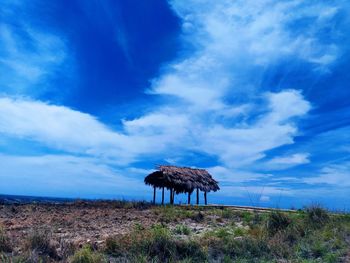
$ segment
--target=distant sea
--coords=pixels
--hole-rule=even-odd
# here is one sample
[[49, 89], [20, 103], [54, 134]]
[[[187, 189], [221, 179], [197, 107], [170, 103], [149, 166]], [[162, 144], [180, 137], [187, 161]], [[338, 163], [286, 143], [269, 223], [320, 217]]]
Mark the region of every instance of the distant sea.
[[74, 201], [77, 199], [69, 198], [65, 198], [45, 197], [30, 196], [14, 195], [1, 195], [0, 193], [0, 204], [19, 204], [38, 203], [47, 203], [54, 204], [70, 202]]

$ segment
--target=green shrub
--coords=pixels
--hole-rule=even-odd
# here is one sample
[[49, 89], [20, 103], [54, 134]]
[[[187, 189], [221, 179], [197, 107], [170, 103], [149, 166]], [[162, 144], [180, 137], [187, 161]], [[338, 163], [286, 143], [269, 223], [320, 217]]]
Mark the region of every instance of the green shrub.
[[222, 227], [216, 230], [215, 231], [215, 236], [222, 239], [226, 239], [232, 237], [233, 237], [234, 233], [234, 230], [230, 228], [224, 227]]
[[105, 251], [109, 254], [116, 256], [118, 256], [122, 255], [123, 252], [121, 246], [120, 242], [116, 238], [108, 237], [106, 240], [105, 247]]
[[274, 236], [270, 237], [267, 241], [270, 252], [274, 258], [285, 259], [289, 259], [293, 253], [293, 246], [291, 246], [289, 242], [286, 242], [287, 238], [287, 236], [286, 231], [279, 231], [281, 232], [277, 232]]
[[274, 234], [278, 232], [279, 231], [286, 229], [291, 223], [291, 221], [290, 219], [286, 214], [279, 211], [274, 211], [270, 213], [268, 218], [267, 221], [267, 229], [270, 234]]
[[238, 227], [234, 229], [234, 235], [237, 236], [243, 236], [247, 234], [247, 233], [246, 229]]
[[[110, 239], [106, 240], [106, 251], [111, 254], [116, 256], [120, 256], [122, 255], [133, 262], [175, 262], [179, 260], [196, 259], [194, 262], [200, 262], [205, 261], [205, 254], [198, 242], [191, 240], [175, 240], [168, 228], [162, 225], [156, 224], [149, 229], [145, 229], [141, 232], [135, 231], [118, 239]], [[181, 233], [186, 232], [188, 228], [180, 224], [177, 229]]]
[[268, 219], [268, 215], [269, 214], [265, 213], [254, 212], [254, 213], [251, 220], [251, 224], [254, 225], [259, 225], [261, 224]]
[[226, 241], [223, 248], [224, 250], [224, 255], [228, 255], [232, 258], [241, 258], [250, 259], [259, 258], [263, 259], [269, 256], [270, 250], [265, 240], [256, 239], [248, 237], [245, 237], [241, 239], [232, 239], [228, 241]]
[[205, 218], [204, 214], [203, 213], [199, 211], [199, 212], [194, 214], [194, 215], [191, 216], [191, 219], [198, 223], [203, 222]]
[[[207, 258], [207, 256], [205, 252], [198, 242], [191, 240], [187, 241], [180, 241], [176, 243], [176, 245], [177, 259], [182, 260], [188, 262], [205, 262]], [[190, 260], [192, 261], [187, 261]]]
[[231, 219], [235, 217], [236, 214], [235, 214], [233, 210], [228, 208], [224, 208], [222, 211], [222, 217], [227, 219]]
[[76, 252], [73, 256], [69, 262], [72, 263], [100, 263], [107, 262], [105, 258], [100, 254], [96, 253], [93, 252], [89, 246], [84, 246], [84, 247]]
[[55, 248], [51, 243], [51, 236], [49, 232], [45, 230], [33, 230], [29, 235], [27, 240], [26, 245], [27, 250], [31, 250], [36, 252], [41, 255], [47, 255], [51, 257], [52, 258], [58, 258], [57, 253]]
[[243, 213], [242, 211], [241, 217], [244, 223], [246, 224], [250, 224], [251, 220], [252, 222], [253, 217], [252, 213], [248, 211], [244, 211]]
[[177, 220], [181, 219], [181, 213], [179, 213], [179, 209], [178, 208], [173, 206], [167, 205], [168, 206], [163, 206], [158, 208], [155, 213], [159, 213], [161, 221], [163, 221], [167, 223], [172, 222], [177, 222]]
[[59, 243], [59, 255], [62, 260], [62, 261], [66, 262], [69, 257], [73, 255], [76, 249], [76, 247], [72, 241], [64, 240], [66, 239], [61, 239]]
[[149, 240], [146, 240], [147, 244], [146, 244], [148, 251], [148, 255], [152, 258], [158, 258], [159, 261], [164, 262], [168, 262], [168, 261], [176, 256], [176, 246], [174, 241], [172, 240], [170, 232], [167, 228], [160, 225], [154, 225], [152, 228], [151, 232], [151, 236]]
[[309, 207], [308, 207], [305, 209], [307, 217], [307, 223], [308, 223], [313, 227], [320, 227], [328, 223], [330, 218], [328, 213], [327, 210], [318, 205], [314, 205]]
[[191, 229], [185, 225], [181, 224], [179, 225], [177, 225], [174, 230], [174, 233], [180, 235], [190, 235], [191, 233]]
[[[141, 254], [137, 254], [132, 256], [131, 255], [130, 262], [135, 263], [144, 263], [155, 262], [153, 261], [149, 261], [149, 260], [147, 256], [148, 255]], [[128, 262], [126, 259], [125, 262]], [[123, 262], [125, 261], [120, 261]]]
[[3, 252], [11, 252], [12, 250], [11, 246], [10, 241], [5, 230], [0, 226], [0, 253]]

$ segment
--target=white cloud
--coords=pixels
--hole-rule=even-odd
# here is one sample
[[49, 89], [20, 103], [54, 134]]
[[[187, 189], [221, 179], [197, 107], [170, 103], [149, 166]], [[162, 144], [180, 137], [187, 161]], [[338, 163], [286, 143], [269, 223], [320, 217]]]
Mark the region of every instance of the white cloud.
[[0, 62], [0, 69], [2, 73], [0, 80], [0, 88], [3, 94], [28, 94], [32, 96], [40, 95], [47, 88], [44, 82], [48, 77], [52, 76], [58, 68], [64, 62], [68, 63], [67, 58], [67, 48], [63, 39], [55, 35], [48, 33], [44, 33], [30, 26], [29, 22], [19, 16], [16, 20], [16, 27], [12, 22], [13, 17], [17, 16], [13, 10], [20, 10], [21, 4], [17, 3], [4, 3], [5, 10], [2, 14], [4, 18], [0, 23], [0, 43], [1, 47]]
[[319, 176], [312, 177], [304, 179], [304, 182], [310, 184], [314, 185], [317, 184], [325, 184], [340, 187], [350, 187], [350, 162], [344, 162], [346, 163], [330, 165], [325, 167], [321, 169], [320, 174]]
[[219, 181], [221, 183], [232, 183], [243, 182], [247, 182], [269, 177], [273, 175], [265, 173], [258, 173], [252, 172], [236, 169], [229, 168], [222, 166], [213, 166], [215, 167], [210, 167], [206, 168], [209, 172], [210, 174], [215, 175], [215, 179]]
[[266, 202], [270, 201], [270, 197], [265, 195], [264, 195], [260, 197], [260, 201], [265, 202]]
[[310, 163], [309, 156], [311, 156], [307, 153], [297, 153], [289, 156], [277, 157], [273, 158], [267, 162], [263, 163], [263, 166], [270, 170], [283, 169], [293, 167], [298, 165]]
[[[314, 68], [327, 67], [337, 58], [337, 48], [333, 43], [325, 44], [317, 37], [317, 32], [326, 25], [324, 20], [318, 21], [319, 16], [329, 10], [329, 6], [315, 3], [312, 7], [303, 5], [303, 1], [292, 1], [282, 2], [266, 0], [264, 1], [215, 1], [171, 1], [172, 7], [183, 21], [183, 38], [186, 43], [195, 48], [194, 52], [189, 56], [167, 66], [168, 71], [154, 80], [150, 92], [155, 94], [176, 96], [191, 105], [191, 111], [196, 106], [203, 110], [213, 110], [220, 111], [227, 106], [225, 100], [228, 95], [242, 97], [242, 93], [251, 100], [253, 93], [258, 97], [260, 79], [266, 67], [289, 57], [316, 64]], [[304, 18], [310, 18], [315, 20], [310, 28], [306, 28], [301, 32], [295, 33], [289, 24]], [[338, 11], [332, 6], [334, 14]], [[298, 111], [298, 106], [292, 108]]]
[[303, 164], [308, 163], [311, 161], [308, 159], [309, 155], [310, 154], [302, 153], [297, 153], [299, 154], [294, 154], [290, 156], [284, 157], [278, 157], [274, 158], [271, 160], [270, 161], [271, 164], [293, 165], [298, 164]]
[[124, 121], [125, 130], [121, 132], [114, 131], [99, 121], [94, 117], [88, 114], [73, 110], [67, 107], [54, 105], [47, 103], [26, 99], [16, 99], [4, 97], [0, 99], [0, 134], [17, 138], [23, 138], [33, 140], [55, 149], [61, 150], [72, 153], [81, 154], [98, 157], [107, 162], [112, 162], [121, 165], [129, 164], [137, 159], [141, 155], [147, 154], [150, 155], [159, 154], [177, 147], [177, 140], [182, 140], [185, 135], [185, 130], [181, 135], [180, 129], [188, 126], [187, 119], [183, 116], [174, 116], [163, 114], [149, 115], [143, 118], [130, 121]]
[[[86, 154], [104, 157], [109, 157], [120, 158], [115, 161], [122, 162], [130, 158], [133, 147], [132, 143], [127, 136], [121, 134], [113, 131], [101, 123], [90, 115], [75, 111], [66, 107], [53, 105], [38, 101], [6, 98], [0, 98], [0, 133], [12, 136], [28, 138], [37, 141], [53, 148], [75, 153]], [[126, 148], [130, 148], [130, 150], [122, 155], [118, 155]]]
[[[135, 171], [127, 170], [128, 171], [114, 169], [107, 165], [101, 163], [99, 159], [82, 157], [77, 157], [69, 155], [22, 156], [0, 155], [0, 163], [1, 169], [0, 178], [1, 182], [0, 189], [1, 193], [51, 196], [80, 197], [97, 197], [108, 196], [112, 197], [130, 195], [138, 196], [146, 193], [148, 189], [140, 180], [130, 178], [130, 175], [136, 175]], [[129, 177], [123, 176], [127, 173]]]
[[[259, 200], [261, 196], [266, 195], [273, 196], [271, 195], [277, 196], [281, 195], [285, 196], [289, 196], [294, 194], [293, 190], [286, 188], [281, 188], [269, 186], [224, 186], [220, 191], [220, 195], [225, 196], [237, 196], [246, 197], [250, 196], [252, 198]], [[251, 201], [255, 201], [257, 200], [253, 200]]]

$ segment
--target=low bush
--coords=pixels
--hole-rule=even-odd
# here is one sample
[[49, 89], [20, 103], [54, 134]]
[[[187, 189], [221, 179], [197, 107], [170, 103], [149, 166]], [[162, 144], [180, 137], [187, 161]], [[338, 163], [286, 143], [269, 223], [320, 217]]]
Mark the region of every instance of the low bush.
[[117, 238], [109, 237], [106, 240], [105, 247], [105, 251], [109, 254], [116, 256], [118, 256], [122, 255], [122, 248], [120, 246], [121, 243]]
[[177, 225], [174, 230], [174, 233], [180, 235], [190, 235], [191, 233], [191, 229], [185, 225], [183, 224], [179, 224], [181, 225]]
[[0, 226], [0, 253], [3, 252], [11, 252], [12, 248], [11, 246], [10, 239], [8, 237], [6, 232], [2, 226]]
[[150, 258], [156, 258], [161, 262], [167, 262], [171, 259], [176, 257], [176, 245], [174, 241], [171, 237], [171, 234], [168, 228], [164, 227], [160, 225], [156, 225], [152, 227], [151, 231], [151, 235], [149, 239], [145, 240], [145, 244], [141, 244], [141, 248], [146, 247], [147, 251], [147, 255], [148, 254]]
[[204, 214], [202, 212], [198, 212], [191, 216], [191, 219], [198, 223], [201, 222], [203, 222], [205, 218]]
[[76, 252], [71, 258], [69, 262], [72, 263], [100, 263], [107, 262], [107, 261], [102, 255], [98, 253], [94, 253], [91, 248], [92, 247], [86, 246], [84, 246], [84, 247]]
[[307, 222], [310, 226], [315, 227], [321, 227], [325, 225], [329, 220], [330, 218], [327, 210], [318, 205], [313, 205], [311, 206], [306, 208], [305, 210], [307, 217]]
[[231, 209], [227, 208], [224, 208], [222, 211], [222, 217], [226, 219], [231, 219], [236, 217], [236, 213]]
[[266, 223], [267, 231], [272, 235], [278, 232], [279, 231], [286, 229], [291, 223], [291, 220], [285, 213], [277, 211], [274, 211], [270, 213]]
[[[211, 256], [216, 255], [217, 258], [220, 254], [222, 258], [225, 256], [233, 260], [244, 259], [251, 260], [248, 262], [255, 262], [252, 260], [259, 259], [265, 259], [270, 257], [270, 250], [265, 240], [256, 239], [249, 237], [244, 237], [239, 239], [233, 238], [226, 239], [223, 243], [221, 239], [217, 239], [218, 243], [211, 243], [209, 249], [211, 252]], [[256, 261], [257, 262], [261, 261]]]
[[243, 228], [239, 227], [238, 227], [234, 229], [234, 236], [245, 236], [247, 234], [247, 230]]
[[[129, 259], [133, 262], [175, 262], [179, 260], [184, 260], [189, 258], [196, 259], [196, 262], [202, 262], [205, 258], [205, 253], [198, 242], [191, 240], [176, 240], [169, 229], [162, 225], [156, 224], [150, 228], [139, 231], [135, 230], [132, 234], [107, 239], [105, 251], [109, 254], [119, 259]], [[181, 233], [186, 229], [183, 225], [180, 225]]]
[[247, 211], [243, 211], [241, 214], [241, 217], [244, 223], [246, 224], [250, 224], [253, 218], [253, 214], [251, 212]]
[[176, 250], [177, 254], [175, 258], [182, 261], [183, 262], [205, 262], [207, 258], [207, 254], [206, 253], [198, 242], [193, 240], [190, 240], [186, 241], [180, 241], [176, 242]]
[[55, 248], [51, 243], [51, 235], [49, 231], [45, 230], [33, 230], [29, 235], [28, 237], [25, 245], [27, 250], [33, 251], [38, 254], [41, 255], [46, 255], [52, 258], [58, 258], [58, 256]]
[[69, 241], [64, 240], [66, 239], [61, 239], [59, 242], [59, 248], [57, 249], [59, 258], [61, 258], [63, 262], [66, 262], [68, 258], [74, 254], [76, 249], [76, 247], [73, 242]]

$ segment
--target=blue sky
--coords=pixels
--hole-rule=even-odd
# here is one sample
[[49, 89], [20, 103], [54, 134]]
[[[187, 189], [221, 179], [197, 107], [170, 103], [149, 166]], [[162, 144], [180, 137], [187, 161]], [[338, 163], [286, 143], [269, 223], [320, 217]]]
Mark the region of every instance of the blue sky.
[[[289, 0], [285, 1], [206, 1], [190, 0], [112, 1], [84, 0], [20, 1], [0, 0], [0, 193], [68, 197], [150, 199], [152, 190], [143, 184], [143, 179], [158, 163], [207, 168], [220, 183], [221, 191], [209, 195], [210, 202], [216, 203], [288, 207], [299, 207], [312, 203], [319, 203], [334, 209], [350, 209], [350, 63], [350, 4], [346, 0], [324, 1]], [[177, 202], [185, 201], [185, 196], [177, 196]]]

